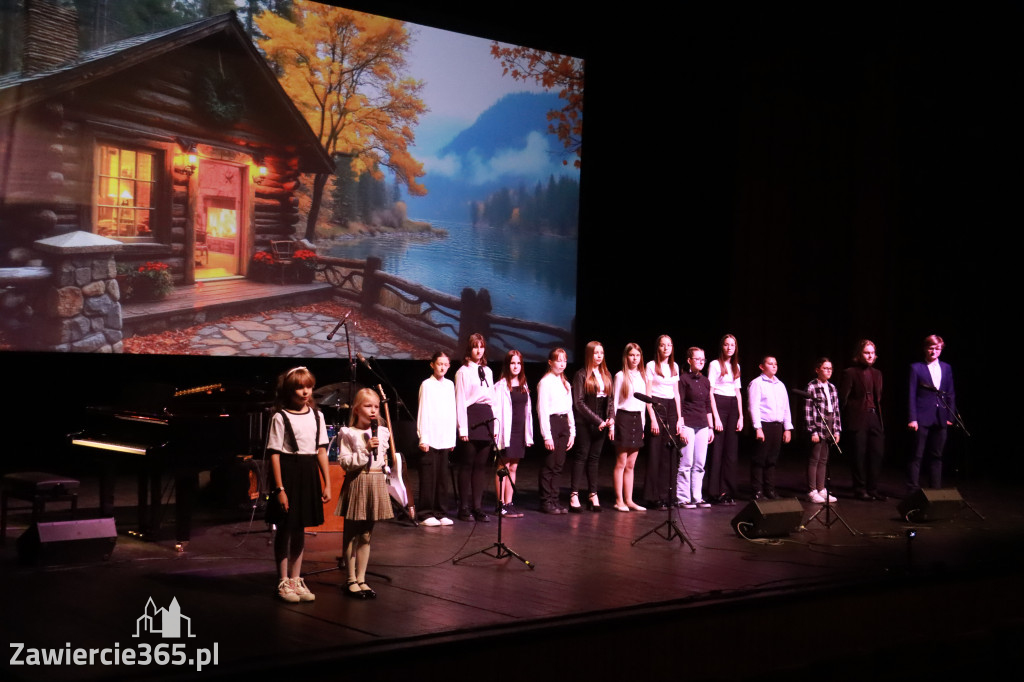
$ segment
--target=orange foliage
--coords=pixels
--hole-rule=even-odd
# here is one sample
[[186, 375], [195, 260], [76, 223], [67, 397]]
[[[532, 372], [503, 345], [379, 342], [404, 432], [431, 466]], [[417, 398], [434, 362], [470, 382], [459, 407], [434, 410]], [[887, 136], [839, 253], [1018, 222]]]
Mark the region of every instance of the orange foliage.
[[304, 0], [294, 0], [294, 23], [267, 11], [255, 20], [266, 38], [259, 42], [268, 59], [277, 67], [281, 83], [330, 154], [348, 156], [354, 176], [367, 171], [381, 178], [380, 167], [389, 167], [403, 181], [411, 195], [425, 196], [427, 189], [416, 180], [425, 174], [422, 165], [407, 150], [414, 141], [413, 128], [427, 108], [420, 98], [422, 82], [405, 75], [406, 55], [411, 43], [410, 34], [403, 22]]
[[556, 134], [567, 150], [576, 154], [575, 167], [579, 168], [581, 164], [584, 71], [583, 60], [569, 56], [521, 46], [503, 47], [495, 41], [491, 48], [492, 55], [499, 60], [503, 67], [503, 75], [509, 75], [514, 79], [526, 81], [532, 80], [549, 90], [557, 88], [559, 97], [567, 102], [562, 109], [548, 112], [549, 131]]

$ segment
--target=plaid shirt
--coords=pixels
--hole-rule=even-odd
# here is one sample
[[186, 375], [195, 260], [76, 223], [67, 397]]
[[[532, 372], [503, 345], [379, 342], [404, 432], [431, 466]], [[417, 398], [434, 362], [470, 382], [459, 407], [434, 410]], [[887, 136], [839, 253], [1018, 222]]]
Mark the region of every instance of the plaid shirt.
[[[806, 427], [810, 434], [825, 437], [827, 432], [824, 427], [823, 418], [827, 413], [826, 389], [831, 395], [831, 401], [833, 410], [834, 422], [832, 426], [833, 433], [837, 435], [841, 432], [841, 420], [840, 416], [837, 389], [831, 382], [821, 385], [816, 379], [808, 383], [807, 392], [814, 396], [813, 401], [809, 398], [805, 400], [804, 411]], [[817, 403], [819, 410], [815, 411], [812, 403]]]

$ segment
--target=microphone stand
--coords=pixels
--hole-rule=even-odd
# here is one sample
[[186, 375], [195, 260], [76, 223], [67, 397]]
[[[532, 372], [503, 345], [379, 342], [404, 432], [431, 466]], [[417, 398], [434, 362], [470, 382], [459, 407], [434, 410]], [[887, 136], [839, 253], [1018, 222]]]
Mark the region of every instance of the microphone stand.
[[[960, 414], [956, 411], [952, 409], [947, 399], [948, 393], [940, 390], [936, 390], [938, 398], [946, 413], [953, 416], [955, 426], [959, 427], [963, 432], [966, 438], [970, 439], [971, 435], [966, 426]], [[970, 459], [966, 454], [968, 448], [965, 443], [964, 473], [965, 487], [969, 486], [970, 479], [969, 470]], [[963, 499], [964, 505], [972, 512], [982, 520], [987, 520], [978, 510], [965, 499]]]
[[[690, 547], [691, 553], [695, 553], [695, 546], [675, 521], [673, 514], [678, 507], [674, 504], [668, 504], [667, 509], [667, 515], [666, 520], [633, 540], [630, 545], [633, 546], [651, 534], [656, 534], [668, 542], [677, 537], [681, 543]], [[654, 413], [660, 428], [666, 435], [675, 454], [674, 460], [675, 464], [675, 470], [678, 471], [679, 463], [681, 456], [681, 447], [675, 435], [669, 428], [662, 415], [662, 410], [658, 410], [659, 405], [655, 404]], [[675, 494], [672, 501], [676, 499]]]
[[[534, 564], [507, 546], [502, 540], [503, 516], [499, 511], [497, 525], [497, 541], [479, 550], [474, 551], [453, 560], [454, 565], [470, 557], [481, 554], [498, 559], [513, 557], [521, 561], [532, 570], [536, 569]], [[503, 479], [508, 478], [508, 482], [511, 486], [515, 494], [516, 486], [511, 478], [507, 467], [503, 466], [495, 472], [503, 484]], [[499, 488], [504, 487], [499, 484]]]
[[[822, 524], [825, 528], [829, 528], [837, 522], [841, 522], [852, 535], [858, 534], [846, 521], [838, 511], [834, 510], [831, 501], [831, 457], [826, 458], [825, 497], [825, 503], [806, 521], [805, 526], [815, 520]], [[811, 403], [816, 415], [824, 426], [830, 442], [829, 449], [834, 446], [838, 454], [843, 455], [833, 430], [821, 412], [817, 401], [812, 396]], [[817, 518], [824, 512], [824, 519]]]

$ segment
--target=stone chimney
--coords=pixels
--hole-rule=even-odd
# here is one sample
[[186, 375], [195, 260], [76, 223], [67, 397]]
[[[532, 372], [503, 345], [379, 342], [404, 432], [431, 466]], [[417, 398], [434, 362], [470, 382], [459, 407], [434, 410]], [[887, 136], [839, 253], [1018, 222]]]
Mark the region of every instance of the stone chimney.
[[24, 45], [22, 60], [22, 72], [28, 74], [41, 72], [69, 62], [78, 57], [78, 14], [72, 3], [58, 0], [26, 0], [26, 15]]

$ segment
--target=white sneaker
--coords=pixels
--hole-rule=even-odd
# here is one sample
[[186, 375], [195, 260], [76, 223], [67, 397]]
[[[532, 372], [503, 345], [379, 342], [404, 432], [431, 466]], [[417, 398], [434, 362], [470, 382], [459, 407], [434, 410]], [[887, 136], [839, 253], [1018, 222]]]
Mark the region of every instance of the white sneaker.
[[827, 495], [828, 502], [833, 503], [837, 502], [837, 497], [830, 495], [828, 495], [826, 489], [821, 489], [823, 490], [817, 491], [822, 500], [820, 501], [824, 502]]
[[308, 588], [305, 584], [303, 579], [300, 577], [291, 580], [293, 592], [299, 597], [299, 600], [307, 602], [315, 600], [315, 596]]
[[423, 520], [420, 524], [421, 526], [430, 527], [436, 527], [441, 525], [441, 522], [436, 518], [431, 516]]
[[446, 517], [442, 517], [439, 521], [440, 526], [449, 526], [453, 525], [453, 521], [449, 518], [445, 516]]
[[710, 508], [711, 506], [712, 505], [703, 499], [700, 500], [696, 502], [697, 507], [702, 508]]
[[821, 504], [825, 502], [824, 497], [816, 490], [811, 490], [808, 496], [809, 501], [816, 504]]
[[682, 508], [687, 509], [696, 509], [698, 505], [694, 502], [687, 502], [682, 504], [681, 503]]
[[289, 579], [281, 579], [278, 585], [277, 597], [286, 602], [295, 603], [301, 601], [300, 596], [294, 590], [292, 581]]

